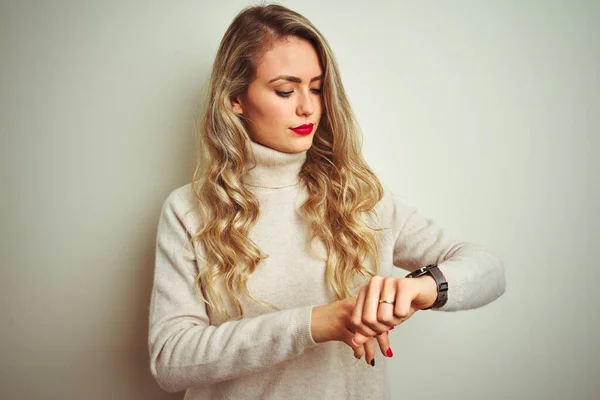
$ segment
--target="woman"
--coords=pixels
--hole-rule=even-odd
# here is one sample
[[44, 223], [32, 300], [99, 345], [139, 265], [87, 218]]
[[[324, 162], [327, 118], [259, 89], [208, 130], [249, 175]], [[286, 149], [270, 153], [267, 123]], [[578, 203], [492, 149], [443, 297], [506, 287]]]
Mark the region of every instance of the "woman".
[[[304, 17], [279, 5], [250, 7], [238, 14], [224, 34], [213, 66], [207, 108], [200, 131], [206, 167], [199, 176], [197, 168], [192, 183], [173, 191], [164, 203], [158, 228], [154, 284], [151, 298], [149, 342], [152, 372], [162, 388], [172, 392], [187, 389], [185, 399], [317, 399], [388, 398], [384, 358], [393, 357], [387, 332], [418, 310], [432, 308], [448, 312], [480, 307], [494, 300], [505, 291], [502, 261], [482, 247], [449, 239], [442, 229], [390, 195], [361, 156], [358, 131], [332, 51], [320, 32]], [[427, 266], [420, 277], [390, 278], [394, 266], [413, 272]], [[382, 356], [375, 355], [378, 346]]]

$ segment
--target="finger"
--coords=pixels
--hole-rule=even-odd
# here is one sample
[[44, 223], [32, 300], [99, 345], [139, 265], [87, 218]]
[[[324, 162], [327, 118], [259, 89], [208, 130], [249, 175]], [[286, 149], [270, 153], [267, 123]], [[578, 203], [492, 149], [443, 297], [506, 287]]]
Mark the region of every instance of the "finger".
[[365, 335], [358, 331], [354, 333], [353, 337], [354, 343], [361, 345], [365, 343], [369, 340], [374, 336], [377, 335]]
[[[368, 289], [366, 294], [365, 301], [363, 308], [363, 323], [376, 333], [386, 332], [390, 327], [378, 321], [378, 311], [379, 305], [385, 303], [379, 303], [379, 300], [382, 299], [381, 294], [384, 284], [384, 277], [376, 276], [371, 279], [368, 285]], [[386, 304], [387, 308], [393, 305]], [[389, 300], [393, 301], [393, 297]]]
[[364, 337], [371, 337], [375, 336], [377, 332], [375, 332], [363, 323], [363, 311], [367, 288], [367, 286], [361, 287], [351, 319], [351, 322], [353, 330], [360, 333], [363, 336], [355, 336], [355, 341], [360, 344], [363, 344], [365, 341]]
[[[378, 303], [377, 318], [379, 322], [385, 324], [388, 329], [393, 326], [397, 325], [402, 321], [394, 315], [395, 304], [383, 303]], [[383, 286], [381, 292], [381, 299], [396, 302], [397, 284], [399, 280], [392, 278], [386, 278], [383, 282]]]
[[375, 341], [371, 338], [365, 342], [363, 346], [365, 350], [365, 361], [369, 364], [373, 366], [374, 366], [375, 348]]
[[376, 339], [379, 345], [381, 352], [384, 356], [387, 356], [388, 349], [390, 349], [390, 341], [388, 332], [386, 332], [378, 336], [376, 336]]
[[412, 289], [410, 285], [403, 284], [402, 282], [398, 282], [398, 289], [396, 293], [396, 303], [394, 309], [394, 313], [396, 318], [400, 319], [402, 322], [410, 317], [410, 312], [412, 301], [415, 296], [414, 289]]
[[361, 345], [354, 348], [354, 357], [357, 359], [361, 359], [364, 354], [365, 354], [365, 350], [364, 345]]
[[347, 329], [346, 328], [342, 334], [341, 333], [340, 341], [341, 341], [347, 345], [353, 350], [354, 356], [355, 358], [360, 359], [364, 353], [364, 346], [361, 344], [354, 343], [353, 340], [354, 333]]
[[365, 288], [364, 286], [360, 288], [359, 293], [356, 299], [356, 303], [351, 316], [351, 320], [352, 328], [357, 329], [362, 323], [362, 312], [365, 296]]

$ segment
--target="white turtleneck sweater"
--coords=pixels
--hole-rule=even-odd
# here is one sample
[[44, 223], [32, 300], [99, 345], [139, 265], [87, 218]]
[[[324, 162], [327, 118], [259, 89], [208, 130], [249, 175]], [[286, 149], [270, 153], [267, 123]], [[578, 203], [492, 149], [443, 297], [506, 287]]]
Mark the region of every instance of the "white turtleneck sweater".
[[[190, 184], [174, 190], [164, 202], [158, 225], [155, 269], [149, 319], [150, 370], [164, 391], [174, 392], [186, 389], [185, 399], [384, 399], [390, 396], [386, 379], [386, 358], [377, 354], [374, 368], [354, 358], [352, 350], [341, 342], [314, 343], [310, 328], [312, 307], [335, 301], [324, 275], [325, 263], [309, 251], [310, 230], [300, 214], [299, 207], [308, 197], [297, 175], [306, 159], [306, 152], [295, 154], [282, 153], [253, 142], [249, 146], [256, 158], [256, 166], [245, 181], [260, 202], [260, 216], [250, 236], [263, 252], [269, 255], [249, 278], [248, 288], [254, 296], [281, 309], [277, 311], [242, 298], [245, 318], [241, 320], [224, 322], [211, 317], [209, 310], [194, 292], [194, 281], [201, 265], [194, 257], [190, 236], [197, 231], [200, 222], [193, 210], [194, 198]], [[381, 264], [380, 275], [391, 276], [394, 266], [410, 271], [431, 263], [438, 263], [449, 284], [448, 301], [439, 311], [451, 311], [471, 309], [488, 304], [505, 292], [504, 266], [499, 258], [483, 247], [452, 239], [431, 220], [420, 215], [386, 190], [383, 198], [376, 207], [381, 227], [389, 228], [376, 234]]]

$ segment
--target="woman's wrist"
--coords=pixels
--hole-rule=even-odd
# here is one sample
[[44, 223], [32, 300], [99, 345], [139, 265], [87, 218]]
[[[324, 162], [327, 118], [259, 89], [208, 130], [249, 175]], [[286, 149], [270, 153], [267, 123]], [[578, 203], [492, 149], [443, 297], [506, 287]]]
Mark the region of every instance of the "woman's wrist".
[[326, 333], [324, 329], [323, 320], [323, 306], [316, 306], [312, 308], [311, 317], [311, 333], [313, 340], [317, 343], [321, 343], [326, 341]]
[[321, 343], [333, 340], [341, 340], [341, 334], [346, 328], [344, 321], [349, 321], [355, 303], [355, 299], [351, 298], [350, 299], [340, 300], [330, 304], [312, 307], [311, 316], [311, 333], [313, 340], [317, 343]]
[[418, 303], [421, 309], [427, 308], [433, 305], [437, 299], [438, 294], [436, 281], [432, 276], [428, 275], [424, 275], [417, 278], [410, 278], [419, 282], [420, 287], [419, 294]]

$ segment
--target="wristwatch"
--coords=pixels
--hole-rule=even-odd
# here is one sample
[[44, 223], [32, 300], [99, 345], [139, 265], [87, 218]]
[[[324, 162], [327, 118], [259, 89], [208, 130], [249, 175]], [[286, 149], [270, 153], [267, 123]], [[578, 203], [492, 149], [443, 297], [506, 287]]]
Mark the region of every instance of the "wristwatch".
[[436, 283], [438, 295], [436, 300], [430, 307], [423, 309], [426, 310], [433, 308], [439, 308], [443, 306], [447, 301], [448, 297], [448, 284], [443, 275], [436, 264], [430, 264], [408, 274], [405, 278], [416, 278], [425, 275], [429, 275], [433, 277]]

